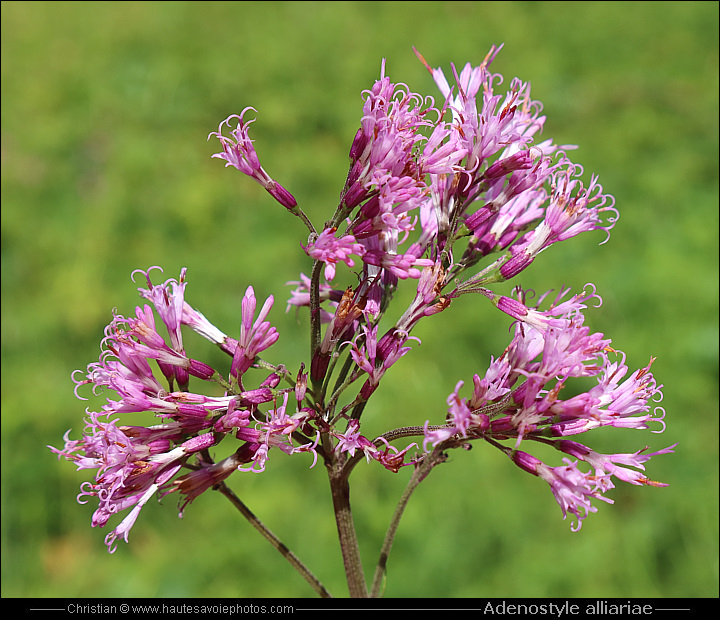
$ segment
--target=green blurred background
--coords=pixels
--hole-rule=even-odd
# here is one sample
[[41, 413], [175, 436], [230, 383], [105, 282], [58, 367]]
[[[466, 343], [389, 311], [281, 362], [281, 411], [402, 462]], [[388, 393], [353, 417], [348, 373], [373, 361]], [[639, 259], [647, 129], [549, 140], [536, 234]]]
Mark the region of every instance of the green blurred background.
[[[205, 139], [224, 118], [252, 104], [259, 112], [252, 132], [264, 167], [295, 195], [318, 226], [332, 212], [347, 171], [347, 154], [362, 112], [360, 93], [377, 78], [383, 56], [392, 79], [420, 92], [436, 95], [431, 78], [412, 52], [414, 44], [433, 66], [481, 62], [491, 44], [506, 43], [492, 70], [529, 80], [548, 117], [544, 136], [581, 147], [571, 155], [615, 197], [622, 216], [606, 246], [597, 232], [552, 247], [521, 276], [519, 284], [539, 291], [594, 281], [605, 304], [588, 315], [589, 326], [610, 336], [633, 370], [657, 355], [653, 371], [664, 387], [667, 432], [612, 431], [586, 440], [601, 452], [629, 452], [649, 444], [653, 451], [679, 441], [676, 454], [652, 459], [647, 474], [671, 485], [660, 489], [619, 485], [578, 533], [572, 533], [545, 483], [522, 472], [496, 451], [479, 444], [434, 471], [412, 499], [390, 556], [386, 597], [701, 597], [718, 595], [718, 420], [717, 349], [718, 5], [714, 2], [239, 2], [2, 2], [2, 596], [313, 597], [311, 589], [217, 493], [205, 493], [178, 519], [174, 498], [147, 504], [126, 543], [110, 556], [102, 542], [106, 531], [89, 527], [93, 506], [75, 503], [79, 484], [88, 477], [48, 451], [70, 426], [78, 437], [85, 405], [74, 398], [70, 372], [98, 358], [100, 337], [114, 307], [128, 315], [138, 301], [130, 271], [160, 264], [169, 278], [188, 266], [187, 299], [229, 334], [239, 330], [240, 299], [250, 283], [259, 297], [276, 296], [272, 319], [282, 336], [268, 358], [296, 369], [308, 349], [304, 318], [283, 312], [291, 281], [310, 263], [299, 247], [306, 230], [253, 182], [209, 157], [218, 147]], [[508, 320], [480, 300], [466, 295], [417, 331], [424, 343], [393, 369], [366, 415], [368, 428], [379, 432], [401, 424], [443, 420], [446, 397], [460, 378], [467, 382], [508, 344]], [[347, 593], [323, 467], [307, 469], [311, 460], [274, 455], [264, 475], [235, 475], [229, 484], [338, 597]], [[371, 576], [388, 519], [409, 475], [361, 465], [351, 479], [355, 516], [367, 575]], [[221, 357], [201, 339], [187, 339], [193, 356], [220, 363]]]

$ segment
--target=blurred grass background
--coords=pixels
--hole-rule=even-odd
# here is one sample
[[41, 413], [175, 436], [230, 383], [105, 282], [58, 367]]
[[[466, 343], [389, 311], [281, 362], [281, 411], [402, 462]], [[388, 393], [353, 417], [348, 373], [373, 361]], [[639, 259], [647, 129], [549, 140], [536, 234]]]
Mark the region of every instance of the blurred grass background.
[[[713, 2], [201, 2], [2, 2], [2, 596], [311, 597], [312, 591], [219, 494], [205, 493], [178, 520], [174, 497], [145, 506], [126, 544], [109, 556], [102, 541], [107, 531], [89, 527], [93, 506], [74, 501], [83, 475], [48, 451], [71, 426], [78, 437], [85, 404], [74, 398], [69, 373], [97, 359], [100, 337], [114, 307], [128, 315], [138, 301], [130, 271], [160, 264], [169, 278], [188, 266], [187, 299], [229, 334], [239, 329], [240, 299], [250, 283], [259, 297], [275, 294], [273, 321], [282, 336], [268, 358], [296, 369], [308, 349], [304, 318], [284, 313], [287, 286], [310, 263], [299, 248], [305, 229], [253, 182], [209, 157], [218, 147], [205, 139], [225, 117], [252, 104], [259, 112], [252, 133], [264, 167], [295, 195], [317, 226], [330, 215], [347, 172], [347, 153], [360, 120], [362, 90], [371, 86], [385, 57], [390, 78], [420, 92], [436, 95], [432, 80], [410, 49], [415, 45], [432, 66], [481, 62], [491, 44], [506, 43], [491, 69], [531, 81], [548, 117], [544, 137], [581, 146], [572, 155], [615, 196], [621, 217], [608, 244], [599, 246], [602, 234], [586, 235], [552, 247], [521, 276], [519, 284], [539, 291], [594, 281], [605, 304], [588, 315], [591, 328], [607, 333], [635, 369], [657, 355], [653, 371], [665, 388], [666, 433], [610, 432], [587, 441], [599, 451], [657, 450], [678, 441], [677, 453], [651, 460], [648, 475], [671, 485], [661, 489], [619, 486], [577, 534], [571, 532], [547, 486], [481, 444], [435, 471], [411, 500], [390, 557], [386, 597], [701, 597], [718, 595], [718, 315], [718, 4]], [[401, 424], [443, 420], [446, 397], [460, 378], [467, 382], [507, 345], [509, 321], [468, 295], [418, 330], [424, 343], [392, 370], [367, 421], [379, 432]], [[337, 597], [347, 594], [323, 468], [275, 454], [263, 475], [234, 476], [229, 483], [256, 513], [299, 555]], [[360, 466], [351, 480], [355, 515], [367, 574], [371, 576], [385, 529], [409, 472], [393, 475], [376, 466]], [[200, 339], [187, 340], [195, 358], [220, 360]]]

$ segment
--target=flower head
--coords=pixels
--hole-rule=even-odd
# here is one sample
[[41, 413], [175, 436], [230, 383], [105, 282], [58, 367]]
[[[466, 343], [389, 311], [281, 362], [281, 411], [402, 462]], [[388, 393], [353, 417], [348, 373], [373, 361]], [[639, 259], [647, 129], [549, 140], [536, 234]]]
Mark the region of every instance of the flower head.
[[570, 528], [575, 532], [581, 528], [583, 520], [592, 512], [596, 512], [597, 508], [591, 504], [592, 497], [612, 504], [612, 500], [603, 496], [602, 493], [608, 482], [601, 477], [584, 473], [577, 468], [577, 462], [573, 462], [566, 458], [564, 466], [549, 467], [536, 458], [526, 453], [519, 451], [514, 451], [511, 457], [516, 464], [523, 469], [543, 479], [550, 485], [552, 492], [561, 508], [564, 520], [569, 512], [575, 516], [577, 522]]
[[[473, 395], [469, 398], [460, 397], [461, 381], [448, 398], [448, 413], [444, 427], [430, 429], [429, 420], [425, 425], [424, 450], [455, 438], [483, 438], [502, 449], [522, 468], [548, 481], [564, 513], [571, 512], [578, 518], [577, 530], [587, 514], [595, 511], [589, 501], [592, 497], [608, 501], [602, 494], [612, 488], [612, 477], [634, 484], [665, 486], [626, 466], [644, 469], [642, 464], [652, 456], [672, 452], [671, 447], [642, 457], [643, 449], [634, 454], [600, 455], [582, 444], [566, 439], [602, 427], [646, 429], [651, 421], [664, 425], [662, 409], [651, 406], [662, 398], [662, 393], [650, 370], [651, 363], [628, 376], [623, 354], [610, 347], [610, 340], [588, 328], [583, 313], [589, 300], [597, 297], [593, 286], [589, 291], [567, 298], [568, 288], [557, 295], [548, 309], [529, 308], [524, 304], [525, 292], [516, 289], [517, 299], [497, 296], [486, 290], [486, 294], [501, 309], [516, 319], [513, 339], [500, 358], [493, 360], [484, 378], [475, 374]], [[594, 467], [594, 474], [580, 472], [576, 462], [559, 467], [550, 467], [517, 448], [530, 442], [547, 444]], [[596, 377], [596, 386], [566, 399], [560, 398], [564, 388], [579, 377]], [[512, 440], [513, 446], [505, 447], [497, 442]], [[611, 354], [620, 355], [620, 361], [612, 361]]]
[[253, 287], [249, 286], [242, 301], [242, 315], [240, 335], [234, 353], [231, 374], [238, 378], [248, 370], [258, 354], [264, 351], [274, 344], [279, 338], [278, 332], [269, 322], [265, 320], [274, 302], [272, 295], [267, 298], [257, 317], [253, 323], [256, 307], [256, 300]]
[[[92, 518], [93, 526], [104, 526], [114, 515], [130, 511], [105, 540], [112, 553], [118, 538], [127, 538], [141, 510], [153, 495], [178, 491], [186, 497], [183, 507], [204, 491], [236, 471], [264, 469], [270, 448], [278, 448], [287, 453], [314, 452], [315, 444], [296, 431], [315, 415], [310, 411], [287, 412], [287, 390], [282, 405], [263, 412], [264, 405], [278, 399], [274, 389], [281, 379], [273, 372], [254, 389], [247, 389], [241, 380], [258, 355], [274, 344], [279, 334], [266, 319], [274, 299], [269, 297], [256, 317], [256, 300], [252, 287], [248, 287], [243, 301], [239, 338], [229, 338], [185, 301], [185, 268], [178, 280], [170, 279], [161, 284], [153, 284], [149, 271], [142, 271], [148, 286], [138, 291], [150, 303], [136, 309], [134, 318], [115, 315], [106, 329], [100, 361], [89, 364], [84, 379], [75, 379], [78, 388], [91, 383], [93, 390], [105, 389], [112, 395], [97, 412], [89, 412], [82, 438], [74, 440], [66, 433], [64, 447], [50, 449], [83, 469], [95, 470], [95, 483], [83, 485], [79, 501], [96, 498], [99, 505]], [[237, 380], [228, 384], [212, 366], [188, 357], [181, 328], [185, 324], [219, 346], [229, 356], [230, 376]], [[214, 465], [201, 454], [229, 436], [240, 442], [236, 455]], [[119, 415], [149, 412], [158, 417], [158, 423], [150, 426], [119, 424]], [[191, 457], [200, 455], [200, 470], [175, 478]], [[166, 385], [153, 372], [152, 364], [157, 364]], [[168, 333], [160, 333], [153, 309]], [[211, 395], [201, 393], [204, 382], [209, 382]], [[225, 395], [216, 395], [218, 382], [225, 388]], [[191, 380], [201, 384], [191, 388]]]
[[334, 227], [323, 230], [317, 238], [305, 248], [306, 253], [312, 258], [323, 261], [326, 265], [325, 270], [325, 279], [329, 282], [333, 280], [335, 276], [335, 265], [339, 262], [345, 262], [348, 267], [353, 267], [355, 263], [350, 257], [353, 254], [362, 256], [365, 250], [362, 244], [357, 243], [353, 235], [346, 235], [340, 238], [333, 236], [336, 231]]
[[[240, 115], [231, 115], [221, 123], [217, 132], [210, 133], [208, 137], [215, 136], [221, 143], [223, 151], [212, 156], [226, 161], [226, 166], [232, 166], [255, 180], [263, 187], [281, 204], [287, 209], [292, 210], [297, 206], [297, 201], [284, 187], [271, 178], [261, 165], [252, 141], [249, 137], [249, 126], [255, 119], [245, 120], [244, 116], [250, 110], [255, 111], [254, 108], [249, 107], [244, 109]], [[223, 135], [223, 125], [230, 127], [232, 119], [237, 119], [236, 128], [231, 130], [232, 139]]]

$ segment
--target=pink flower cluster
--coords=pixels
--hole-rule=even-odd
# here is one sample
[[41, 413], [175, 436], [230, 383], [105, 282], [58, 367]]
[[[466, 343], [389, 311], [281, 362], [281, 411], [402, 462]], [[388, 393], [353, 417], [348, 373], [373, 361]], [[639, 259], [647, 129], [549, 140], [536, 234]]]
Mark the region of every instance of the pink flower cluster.
[[[214, 133], [223, 150], [213, 155], [256, 181], [311, 230], [304, 252], [313, 260], [312, 275], [301, 274], [287, 306], [310, 308], [312, 342], [309, 363], [273, 364], [263, 358], [279, 337], [269, 318], [274, 299], [270, 295], [260, 308], [251, 285], [242, 300], [238, 339], [226, 335], [185, 301], [185, 269], [179, 279], [153, 285], [147, 271], [140, 295], [150, 303], [136, 309], [134, 318], [116, 315], [106, 329], [102, 354], [75, 383], [114, 393], [97, 412], [88, 411], [83, 436], [54, 451], [84, 469], [95, 470], [95, 482], [83, 485], [79, 500], [98, 499], [92, 525], [104, 526], [112, 515], [130, 511], [105, 540], [112, 551], [119, 536], [126, 539], [137, 515], [153, 494], [181, 493], [185, 505], [235, 472], [263, 472], [274, 447], [285, 454], [310, 453], [332, 467], [351, 466], [363, 456], [394, 472], [437, 453], [481, 439], [504, 452], [519, 467], [546, 480], [563, 511], [577, 517], [577, 529], [593, 507], [590, 499], [606, 500], [614, 478], [635, 484], [661, 485], [640, 474], [650, 456], [673, 451], [604, 455], [568, 438], [602, 427], [646, 429], [651, 421], [662, 422], [662, 410], [650, 405], [663, 396], [648, 366], [632, 373], [602, 333], [590, 333], [582, 313], [595, 291], [568, 297], [565, 290], [544, 310], [528, 306], [520, 288], [512, 298], [495, 294], [491, 285], [519, 276], [546, 248], [584, 232], [602, 229], [607, 237], [617, 218], [613, 197], [605, 194], [594, 176], [586, 187], [578, 178], [583, 170], [565, 154], [575, 146], [534, 141], [545, 125], [541, 104], [531, 99], [529, 83], [514, 79], [501, 91], [502, 77], [488, 70], [499, 49], [493, 47], [481, 64], [452, 70], [452, 83], [418, 54], [441, 92], [438, 103], [389, 80], [383, 63], [379, 79], [365, 93], [360, 126], [350, 146], [350, 169], [331, 218], [316, 230], [293, 195], [264, 170], [249, 136], [249, 107], [223, 121]], [[391, 368], [421, 342], [410, 334], [420, 320], [446, 311], [455, 297], [478, 292], [516, 322], [512, 342], [482, 377], [474, 375], [472, 395], [461, 398], [462, 380], [448, 398], [445, 423], [393, 429], [371, 440], [361, 432], [365, 406]], [[183, 325], [213, 343], [228, 356], [227, 368], [217, 369], [186, 354]], [[530, 442], [548, 444], [565, 454], [564, 465], [552, 467], [518, 448]], [[414, 280], [409, 306], [398, 314], [387, 313], [397, 288]], [[579, 377], [594, 377], [595, 387], [562, 400], [562, 389]], [[118, 416], [148, 411], [159, 419], [155, 426], [125, 425]], [[231, 455], [214, 463], [209, 449], [230, 438], [238, 444]], [[399, 450], [389, 442], [412, 435], [423, 441], [422, 452], [414, 442]], [[583, 474], [578, 461], [592, 468]]]
[[[610, 340], [586, 327], [582, 311], [595, 295], [594, 290], [563, 300], [569, 291], [562, 291], [547, 310], [528, 308], [520, 300], [524, 294], [518, 289], [518, 300], [496, 297], [494, 301], [516, 319], [514, 338], [498, 359], [493, 359], [484, 377], [474, 375], [472, 396], [463, 399], [458, 394], [464, 383], [460, 381], [448, 399], [447, 426], [429, 431], [429, 420], [425, 425], [424, 447], [435, 446], [452, 438], [480, 437], [492, 443], [512, 439], [513, 446], [501, 448], [517, 465], [547, 481], [566, 515], [568, 511], [576, 516], [578, 530], [589, 511], [595, 511], [588, 501], [592, 497], [611, 503], [603, 494], [614, 487], [611, 478], [640, 485], [665, 486], [626, 466], [644, 470], [642, 463], [654, 455], [672, 452], [672, 446], [653, 453], [641, 455], [647, 448], [632, 454], [603, 455], [577, 442], [561, 438], [582, 434], [601, 427], [647, 429], [650, 422], [658, 422], [664, 430], [664, 410], [651, 404], [662, 400], [662, 393], [650, 370], [651, 363], [629, 375], [624, 355], [610, 347]], [[519, 449], [521, 442], [534, 442], [552, 446], [578, 460], [553, 468]], [[573, 378], [594, 377], [598, 383], [595, 387], [563, 400], [560, 395], [567, 385], [572, 390]], [[582, 473], [576, 461], [585, 461], [593, 468]], [[610, 361], [619, 355], [620, 361]]]
[[[263, 471], [271, 446], [288, 453], [315, 452], [316, 436], [305, 437], [306, 423], [317, 415], [313, 410], [302, 406], [304, 378], [301, 372], [291, 388], [278, 388], [281, 380], [290, 378], [285, 368], [275, 368], [255, 387], [246, 386], [246, 372], [278, 338], [277, 331], [265, 320], [274, 300], [270, 296], [255, 319], [256, 299], [250, 286], [242, 300], [241, 332], [238, 340], [225, 335], [185, 301], [185, 268], [178, 279], [154, 285], [148, 272], [143, 272], [148, 286], [138, 290], [152, 305], [137, 306], [134, 318], [116, 315], [106, 329], [100, 361], [89, 364], [84, 378], [76, 380], [76, 389], [87, 384], [113, 392], [118, 400], [108, 398], [98, 413], [89, 411], [81, 440], [70, 440], [66, 433], [64, 449], [51, 449], [77, 464], [78, 469], [97, 469], [94, 484], [85, 483], [79, 498], [96, 497], [100, 504], [93, 517], [93, 525], [105, 525], [109, 517], [131, 507], [132, 511], [105, 539], [111, 551], [118, 536], [127, 537], [140, 509], [156, 491], [162, 495], [179, 489], [189, 501], [236, 470]], [[184, 324], [211, 341], [230, 357], [230, 371], [226, 377], [208, 365], [187, 357], [180, 330]], [[242, 442], [233, 455], [214, 465], [206, 452], [228, 436]], [[152, 412], [159, 422], [149, 427], [119, 424], [119, 414]], [[209, 392], [225, 391], [223, 396], [210, 396], [189, 389], [190, 376], [202, 382]], [[200, 458], [200, 468], [172, 480], [192, 455]], [[154, 360], [167, 383], [163, 385], [152, 370]], [[288, 412], [289, 393], [294, 393], [295, 411]], [[156, 324], [153, 308], [160, 318], [160, 325]], [[260, 410], [263, 405], [271, 406], [267, 411]]]

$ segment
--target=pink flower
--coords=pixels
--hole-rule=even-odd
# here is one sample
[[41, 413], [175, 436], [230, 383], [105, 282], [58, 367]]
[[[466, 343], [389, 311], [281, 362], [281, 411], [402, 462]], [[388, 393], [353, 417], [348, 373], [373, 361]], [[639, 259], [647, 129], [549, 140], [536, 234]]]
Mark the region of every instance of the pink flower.
[[[213, 136], [217, 137], [223, 148], [223, 152], [211, 156], [222, 159], [226, 161], [226, 166], [232, 166], [255, 180], [261, 185], [281, 204], [286, 208], [290, 210], [297, 206], [297, 201], [284, 187], [271, 178], [261, 165], [248, 131], [250, 125], [255, 119], [246, 121], [243, 117], [248, 110], [256, 111], [251, 107], [247, 107], [238, 115], [231, 115], [220, 124], [217, 132], [210, 133], [208, 137]], [[225, 137], [222, 133], [224, 123], [229, 127], [231, 119], [237, 119], [238, 123], [231, 133], [233, 139]]]
[[312, 258], [326, 263], [324, 278], [328, 281], [332, 281], [335, 275], [335, 265], [340, 262], [345, 262], [348, 267], [353, 267], [355, 263], [350, 257], [353, 254], [363, 256], [365, 249], [361, 244], [357, 243], [353, 235], [346, 235], [339, 238], [334, 237], [337, 228], [327, 228], [311, 243], [304, 247], [307, 254]]
[[422, 271], [418, 268], [434, 266], [434, 260], [420, 258], [409, 252], [405, 254], [395, 254], [387, 252], [381, 252], [373, 250], [367, 250], [363, 256], [363, 261], [368, 264], [381, 267], [389, 272], [398, 278], [403, 279], [411, 278], [416, 279], [420, 278]]
[[99, 505], [92, 518], [92, 526], [104, 526], [112, 516], [127, 509], [133, 508], [122, 522], [106, 537], [106, 543], [111, 553], [115, 551], [114, 542], [119, 535], [127, 541], [129, 532], [143, 507], [152, 495], [177, 473], [185, 460], [191, 455], [214, 444], [215, 440], [211, 433], [205, 433], [172, 448], [167, 441], [150, 441], [155, 435], [138, 433], [129, 428], [127, 433], [114, 422], [101, 422], [96, 414], [92, 414], [81, 440], [70, 441], [66, 432], [66, 445], [62, 451], [51, 447], [52, 451], [76, 463], [79, 469], [98, 469], [94, 484], [84, 484], [78, 500], [84, 502], [85, 498], [97, 497]]
[[[290, 310], [291, 306], [295, 306], [299, 307], [303, 306], [310, 307], [310, 290], [311, 282], [309, 277], [301, 272], [299, 281], [288, 281], [285, 285], [292, 285], [296, 286], [287, 302], [286, 313]], [[332, 311], [327, 310], [321, 306], [320, 311], [321, 323], [329, 323], [335, 315], [335, 310], [343, 295], [343, 291], [334, 289], [331, 284], [320, 282], [319, 287], [319, 295], [321, 303], [328, 301]]]
[[563, 459], [566, 465], [557, 467], [549, 467], [538, 459], [526, 453], [519, 451], [513, 451], [510, 455], [511, 459], [520, 467], [526, 471], [542, 478], [549, 484], [555, 498], [562, 510], [564, 520], [569, 512], [576, 516], [576, 525], [571, 527], [572, 531], [577, 531], [582, 527], [582, 522], [590, 512], [596, 512], [597, 508], [590, 503], [592, 498], [598, 499], [611, 504], [615, 503], [610, 499], [602, 496], [602, 492], [608, 488], [606, 482], [603, 477], [583, 473], [577, 467], [577, 462], [571, 462], [568, 458]]
[[279, 337], [277, 331], [269, 322], [265, 320], [274, 302], [273, 295], [268, 297], [254, 322], [253, 322], [256, 306], [256, 300], [253, 287], [249, 286], [242, 301], [242, 316], [240, 337], [234, 352], [231, 374], [238, 378], [250, 368], [254, 361], [256, 356], [274, 344]]
[[359, 420], [351, 419], [348, 423], [347, 430], [343, 433], [334, 433], [339, 441], [335, 449], [341, 452], [348, 452], [350, 456], [354, 456], [356, 450], [360, 450], [365, 453], [369, 462], [370, 453], [378, 449], [368, 439], [361, 435], [359, 430], [360, 424]]

